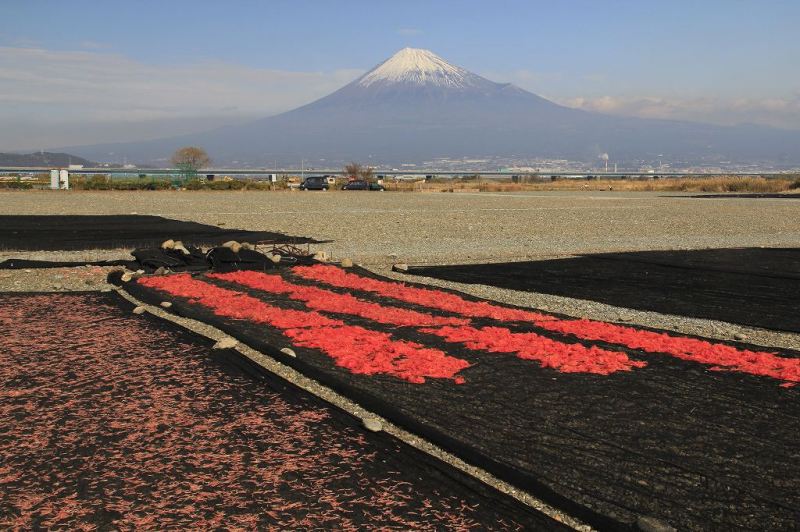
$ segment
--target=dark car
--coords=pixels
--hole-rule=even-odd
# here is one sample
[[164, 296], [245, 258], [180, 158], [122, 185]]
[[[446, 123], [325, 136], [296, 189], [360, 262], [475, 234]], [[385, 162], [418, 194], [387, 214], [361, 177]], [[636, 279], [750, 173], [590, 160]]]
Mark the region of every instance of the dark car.
[[329, 190], [329, 185], [326, 177], [322, 176], [309, 176], [302, 182], [299, 188], [302, 190]]
[[356, 180], [346, 183], [342, 188], [342, 190], [361, 190], [384, 191], [385, 189], [383, 186], [377, 183], [369, 182], [362, 180]]

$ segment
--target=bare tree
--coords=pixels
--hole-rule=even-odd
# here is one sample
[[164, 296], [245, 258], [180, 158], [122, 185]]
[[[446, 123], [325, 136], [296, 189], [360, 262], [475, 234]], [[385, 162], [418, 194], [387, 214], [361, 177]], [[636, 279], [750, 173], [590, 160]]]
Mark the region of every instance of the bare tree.
[[362, 166], [358, 163], [352, 162], [344, 166], [344, 176], [351, 180], [356, 179], [360, 175], [362, 171]]
[[359, 174], [361, 178], [367, 181], [372, 181], [374, 177], [374, 170], [372, 167], [366, 166], [362, 168], [360, 174]]
[[351, 162], [344, 167], [344, 174], [349, 180], [358, 179], [362, 179], [370, 182], [374, 177], [374, 168], [367, 166], [363, 166], [360, 164], [355, 162]]
[[176, 150], [171, 159], [172, 164], [180, 170], [184, 178], [188, 178], [196, 176], [198, 170], [209, 165], [211, 161], [206, 152], [201, 148], [192, 146], [188, 146]]

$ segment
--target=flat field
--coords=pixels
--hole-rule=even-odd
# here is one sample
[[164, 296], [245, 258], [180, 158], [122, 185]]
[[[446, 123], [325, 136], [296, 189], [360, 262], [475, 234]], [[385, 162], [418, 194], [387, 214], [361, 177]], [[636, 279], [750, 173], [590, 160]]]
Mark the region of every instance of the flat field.
[[324, 192], [271, 192], [249, 191], [209, 192], [17, 191], [0, 193], [0, 214], [149, 214], [239, 229], [275, 231], [333, 241], [316, 247], [332, 252], [335, 258], [349, 257], [364, 264], [379, 266], [399, 261], [420, 264], [507, 261], [597, 252], [734, 247], [792, 247], [800, 245], [800, 200], [755, 198], [700, 199], [672, 192], [572, 192], [474, 193]]

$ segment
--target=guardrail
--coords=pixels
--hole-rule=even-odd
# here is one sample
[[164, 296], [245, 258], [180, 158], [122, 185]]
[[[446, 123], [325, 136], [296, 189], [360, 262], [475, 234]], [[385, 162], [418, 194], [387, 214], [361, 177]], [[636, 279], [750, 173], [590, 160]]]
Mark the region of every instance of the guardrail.
[[[471, 170], [448, 171], [419, 169], [411, 170], [379, 169], [373, 169], [375, 176], [461, 177], [470, 176], [492, 177], [535, 176], [543, 177], [584, 178], [591, 176], [600, 178], [673, 177], [758, 176], [769, 177], [778, 176], [790, 172], [723, 172], [705, 173], [701, 172], [641, 171], [603, 172], [604, 171], [568, 172], [531, 171], [521, 172]], [[161, 175], [180, 177], [183, 171], [172, 168], [109, 168], [105, 167], [89, 168], [37, 167], [0, 167], [0, 174], [19, 173], [48, 173], [54, 169], [66, 169], [71, 174], [85, 175], [102, 174], [132, 177]], [[233, 175], [246, 176], [293, 175], [344, 175], [345, 171], [338, 169], [276, 169], [206, 168], [197, 171], [198, 176], [216, 176]]]

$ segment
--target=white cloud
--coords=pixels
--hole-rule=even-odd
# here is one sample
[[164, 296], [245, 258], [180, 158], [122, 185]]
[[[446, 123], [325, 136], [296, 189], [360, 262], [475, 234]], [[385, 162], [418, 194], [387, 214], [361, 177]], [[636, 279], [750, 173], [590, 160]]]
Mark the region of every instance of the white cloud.
[[727, 125], [750, 123], [794, 129], [800, 129], [800, 92], [781, 98], [742, 98], [690, 97], [636, 96], [632, 97], [616, 96], [578, 97], [554, 100], [566, 106], [604, 113], [650, 118], [686, 120]]
[[[121, 55], [94, 51], [55, 51], [38, 48], [0, 47], [0, 123], [24, 123], [44, 129], [52, 125], [157, 121], [190, 117], [216, 117], [234, 119], [247, 115], [254, 118], [275, 114], [309, 102], [333, 91], [362, 74], [362, 70], [339, 70], [328, 72], [301, 72], [264, 69], [219, 62], [160, 65], [146, 64]], [[6, 127], [0, 130], [0, 150], [40, 145], [37, 138], [23, 138]], [[107, 129], [97, 141], [109, 140]], [[71, 138], [65, 138], [63, 144], [74, 143]]]
[[[597, 112], [637, 117], [695, 121], [726, 125], [749, 123], [800, 130], [800, 91], [787, 90], [783, 95], [737, 97], [717, 94], [710, 95], [682, 93], [660, 95], [644, 86], [632, 88], [623, 80], [616, 80], [602, 73], [572, 74], [561, 72], [544, 72], [521, 69], [508, 72], [486, 72], [482, 74], [492, 80], [510, 82], [558, 103], [571, 107]], [[616, 89], [626, 94], [601, 94]]]

